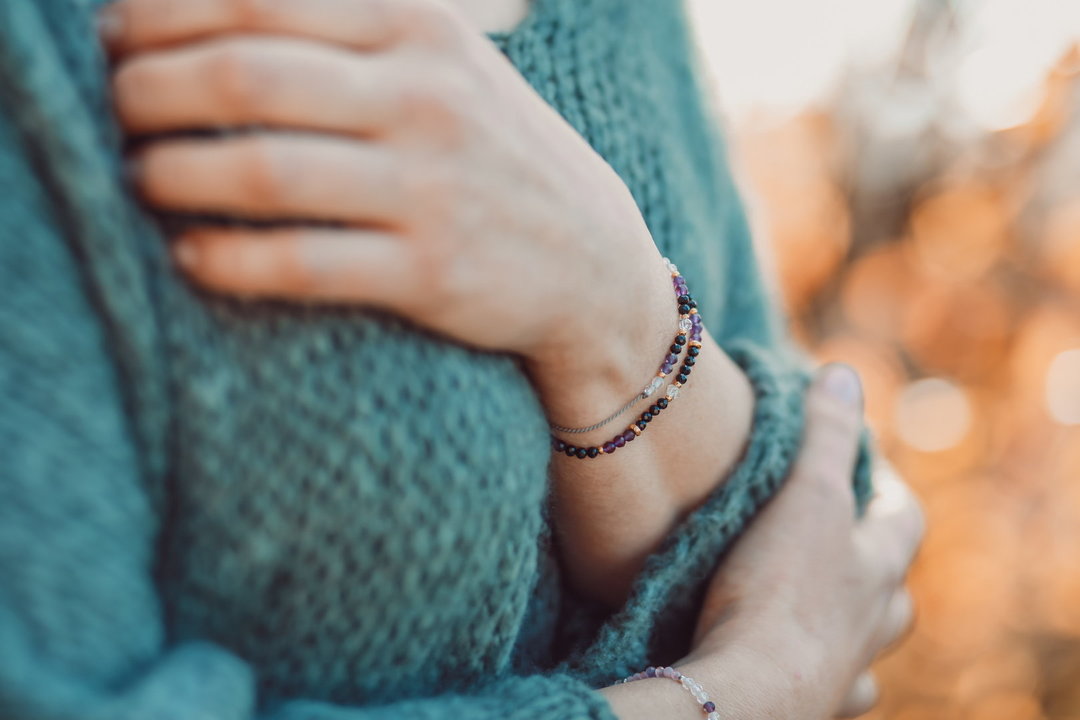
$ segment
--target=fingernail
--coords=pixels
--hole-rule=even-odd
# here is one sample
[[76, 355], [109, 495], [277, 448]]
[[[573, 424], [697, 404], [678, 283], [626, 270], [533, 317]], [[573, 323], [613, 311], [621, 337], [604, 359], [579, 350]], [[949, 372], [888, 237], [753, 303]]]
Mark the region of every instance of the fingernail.
[[177, 240], [172, 247], [172, 255], [177, 264], [184, 270], [189, 272], [194, 271], [198, 262], [198, 248], [196, 243], [186, 240]]
[[106, 6], [97, 14], [96, 21], [98, 34], [102, 41], [107, 45], [115, 44], [120, 38], [123, 32], [123, 18], [119, 10], [113, 6]]
[[857, 374], [847, 365], [835, 363], [826, 366], [819, 373], [818, 383], [824, 391], [846, 405], [856, 408], [861, 408], [863, 400], [861, 383]]

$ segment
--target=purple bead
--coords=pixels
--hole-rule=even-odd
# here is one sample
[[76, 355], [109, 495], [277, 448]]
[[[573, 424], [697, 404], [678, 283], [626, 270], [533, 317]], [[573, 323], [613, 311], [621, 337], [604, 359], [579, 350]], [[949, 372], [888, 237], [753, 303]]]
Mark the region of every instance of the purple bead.
[[690, 319], [692, 324], [696, 326], [702, 325], [702, 322], [700, 314], [693, 314]]
[[619, 436], [613, 441], [616, 448], [621, 448], [625, 446], [626, 442], [623, 436]]
[[603, 444], [603, 451], [607, 454], [613, 453], [616, 449], [615, 443], [610, 441]]
[[628, 429], [619, 437], [624, 440], [624, 443], [633, 441], [637, 436], [633, 431]]
[[679, 355], [673, 353], [668, 354], [665, 359], [665, 364], [669, 364], [673, 365], [678, 361]]
[[707, 713], [711, 713], [715, 711], [716, 707], [713, 702], [710, 701], [703, 704], [703, 710]]
[[645, 672], [647, 677], [651, 678], [655, 677], [656, 670], [655, 668], [651, 666], [647, 668]]

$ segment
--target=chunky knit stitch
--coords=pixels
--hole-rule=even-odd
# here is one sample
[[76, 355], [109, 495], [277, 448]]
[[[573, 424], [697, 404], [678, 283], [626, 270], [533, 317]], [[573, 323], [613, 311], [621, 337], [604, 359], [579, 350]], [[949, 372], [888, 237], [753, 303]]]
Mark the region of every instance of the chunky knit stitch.
[[535, 395], [514, 358], [466, 349], [389, 317], [351, 309], [320, 309], [273, 303], [247, 304], [196, 294], [171, 270], [156, 219], [143, 214], [121, 180], [119, 138], [108, 111], [106, 68], [91, 28], [98, 0], [2, 0], [0, 15], [0, 716], [22, 718], [372, 720], [376, 718], [610, 718], [608, 706], [593, 690], [647, 663], [669, 663], [685, 651], [703, 585], [719, 556], [783, 479], [799, 441], [804, 375], [781, 342], [757, 273], [743, 215], [696, 82], [684, 16], [673, 0], [535, 0], [529, 18], [514, 32], [492, 37], [531, 84], [607, 159], [629, 185], [660, 248], [686, 275], [715, 336], [747, 371], [758, 393], [753, 437], [741, 466], [649, 561], [624, 608], [602, 614], [563, 588], [545, 513], [548, 454], [546, 423]]

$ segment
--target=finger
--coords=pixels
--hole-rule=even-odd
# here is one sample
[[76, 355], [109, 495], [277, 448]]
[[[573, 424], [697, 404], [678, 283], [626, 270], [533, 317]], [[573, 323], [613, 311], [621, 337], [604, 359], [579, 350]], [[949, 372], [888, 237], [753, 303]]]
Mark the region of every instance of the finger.
[[876, 681], [872, 673], [868, 671], [860, 675], [842, 703], [838, 712], [838, 717], [845, 718], [855, 718], [868, 712], [877, 704], [879, 697], [879, 692]]
[[407, 293], [407, 248], [397, 239], [380, 231], [303, 229], [265, 231], [198, 229], [178, 238], [173, 247], [174, 256], [181, 267], [196, 284], [213, 291], [252, 297], [359, 303], [394, 309], [398, 300]]
[[339, 44], [358, 49], [376, 49], [406, 37], [434, 36], [446, 32], [452, 19], [441, 3], [424, 0], [119, 0], [103, 10], [99, 24], [101, 37], [110, 52], [120, 55], [150, 48], [169, 46], [223, 33], [248, 32], [283, 34]]
[[398, 77], [389, 67], [389, 57], [362, 55], [324, 44], [284, 38], [244, 37], [211, 40], [179, 48], [135, 55], [119, 67], [113, 81], [118, 118], [130, 133], [152, 133], [184, 129], [243, 125], [281, 126], [343, 134], [369, 134], [394, 122], [401, 112], [393, 106]]
[[805, 489], [820, 491], [832, 503], [839, 496], [853, 510], [854, 501], [850, 486], [862, 427], [862, 390], [857, 375], [850, 367], [832, 363], [820, 370], [807, 393], [805, 429], [801, 449], [792, 474], [792, 480]]
[[910, 631], [914, 623], [915, 615], [915, 609], [914, 602], [910, 593], [906, 588], [900, 588], [894, 594], [888, 605], [880, 634], [879, 649], [879, 654], [887, 651], [901, 642]]
[[263, 133], [255, 135], [212, 139], [165, 140], [148, 145], [137, 160], [133, 175], [135, 184], [150, 204], [169, 211], [239, 215], [252, 218], [329, 220], [350, 223], [389, 223], [402, 216], [406, 208], [398, 185], [402, 174], [385, 148], [344, 138]]
[[867, 509], [866, 513], [856, 526], [856, 538], [868, 551], [885, 582], [898, 585], [902, 582], [918, 550], [925, 532], [925, 519], [917, 499], [906, 483], [894, 474], [890, 476], [877, 473], [875, 477], [876, 492]]

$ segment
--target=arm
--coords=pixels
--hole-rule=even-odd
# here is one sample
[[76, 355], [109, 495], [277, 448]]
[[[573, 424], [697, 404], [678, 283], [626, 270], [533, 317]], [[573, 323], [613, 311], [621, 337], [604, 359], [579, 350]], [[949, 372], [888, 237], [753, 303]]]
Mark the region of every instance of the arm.
[[[228, 12], [229, 3], [191, 3], [164, 13], [164, 0], [121, 0], [109, 15], [117, 21], [109, 45], [120, 60], [115, 79], [118, 114], [127, 131], [137, 135], [212, 126], [259, 126], [299, 132], [268, 131], [227, 138], [167, 140], [150, 143], [139, 157], [140, 188], [151, 205], [170, 211], [252, 216], [265, 219], [334, 220], [342, 227], [257, 230], [202, 228], [177, 239], [177, 258], [195, 281], [209, 289], [243, 295], [360, 303], [384, 308], [473, 346], [517, 353], [524, 359], [553, 421], [585, 425], [624, 401], [652, 377], [678, 326], [670, 280], [649, 230], [625, 184], [576, 132], [546, 104], [489, 43], [439, 2], [399, 2], [383, 13], [370, 1], [267, 4], [251, 14]], [[747, 442], [753, 407], [752, 391], [742, 373], [708, 334], [689, 392], [632, 449], [586, 464], [555, 457], [555, 513], [567, 567], [580, 589], [617, 607], [648, 556], [679, 521], [703, 500], [731, 470]], [[610, 427], [582, 438], [600, 445]]]

